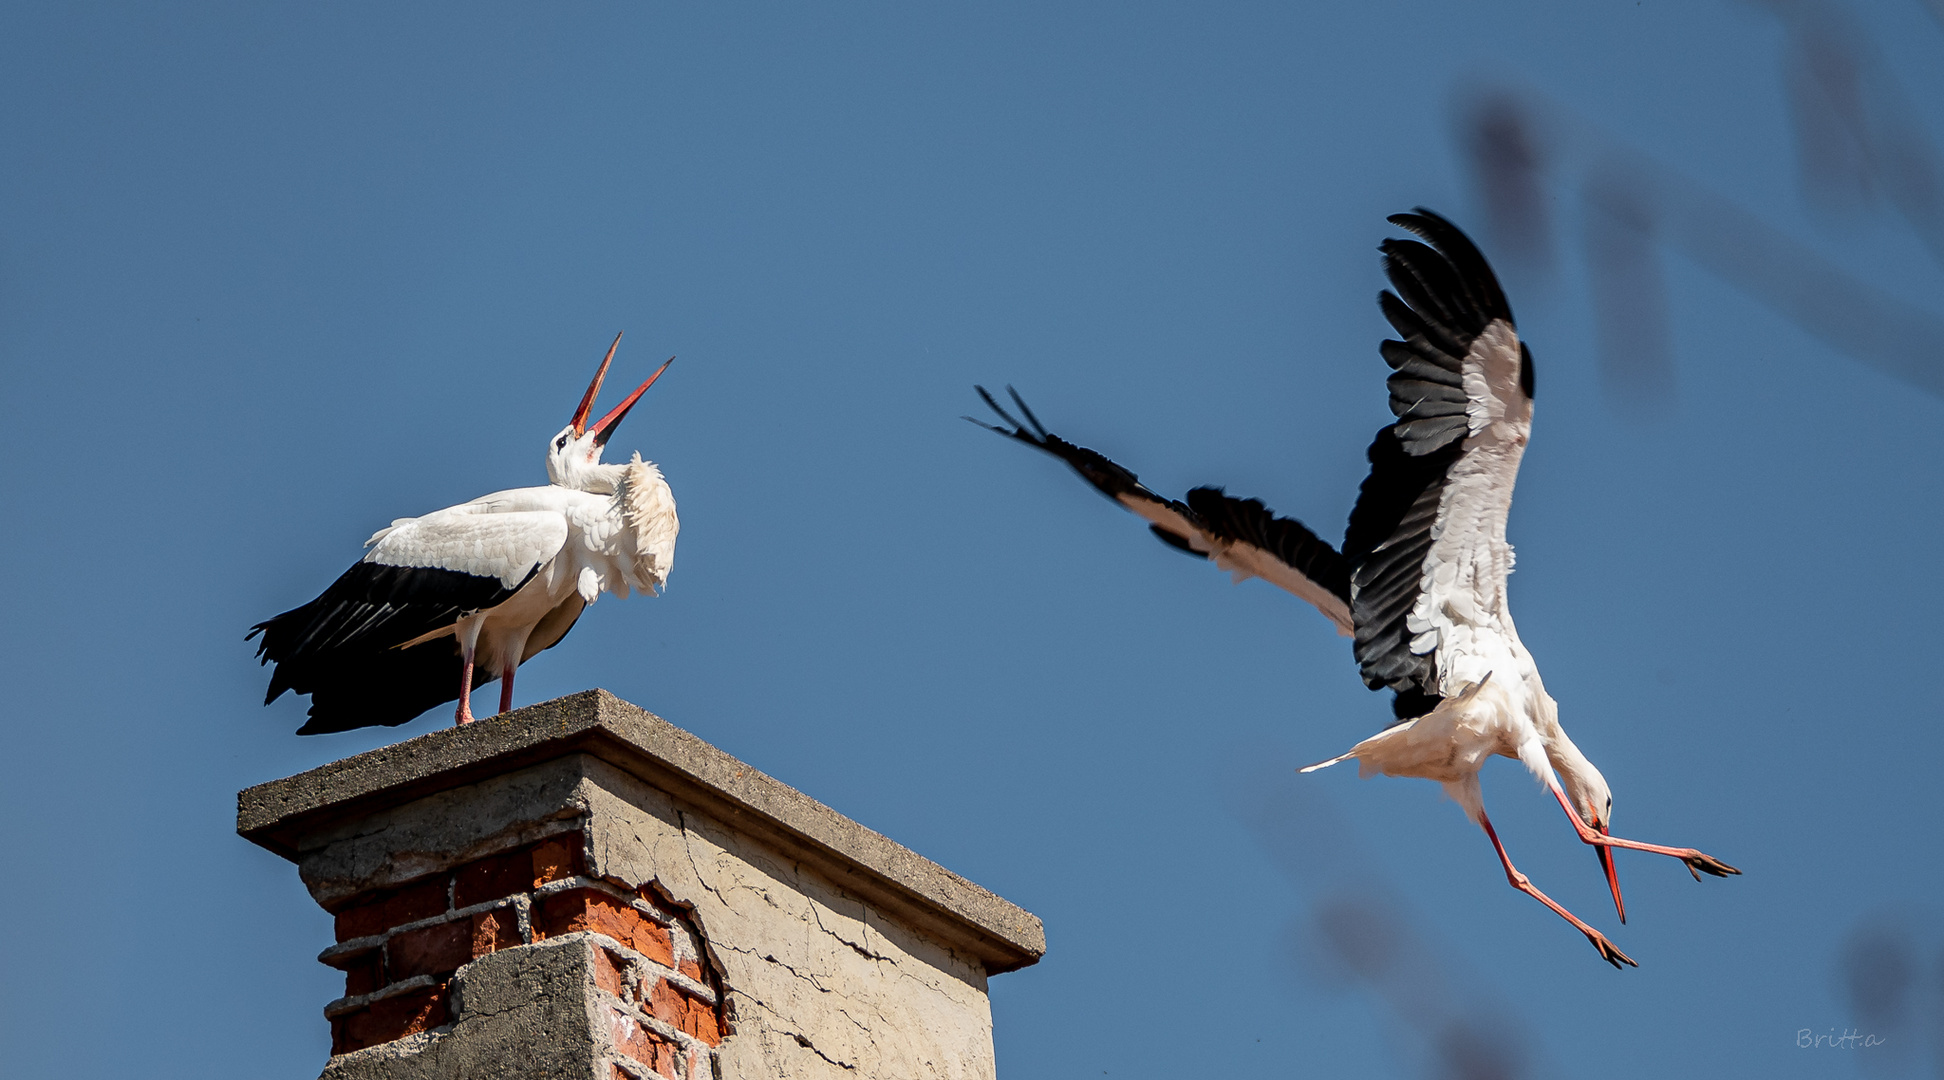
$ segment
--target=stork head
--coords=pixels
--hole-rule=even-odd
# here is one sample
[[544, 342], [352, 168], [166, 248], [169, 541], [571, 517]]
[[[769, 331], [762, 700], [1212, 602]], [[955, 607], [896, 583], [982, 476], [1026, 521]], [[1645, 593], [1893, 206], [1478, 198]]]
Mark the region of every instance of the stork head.
[[549, 445], [546, 461], [549, 478], [555, 485], [601, 493], [611, 493], [616, 479], [611, 473], [619, 467], [603, 465], [600, 460], [603, 449], [614, 430], [645, 392], [672, 363], [673, 358], [666, 362], [627, 397], [605, 415], [590, 424], [588, 418], [618, 345], [621, 335], [617, 334], [568, 426], [558, 433]]
[[[1581, 820], [1595, 832], [1603, 836], [1609, 835], [1613, 801], [1609, 786], [1600, 771], [1562, 735], [1566, 753], [1553, 753], [1553, 762], [1568, 801]], [[1625, 923], [1625, 908], [1610, 845], [1593, 845], [1603, 872], [1608, 881], [1619, 919]]]

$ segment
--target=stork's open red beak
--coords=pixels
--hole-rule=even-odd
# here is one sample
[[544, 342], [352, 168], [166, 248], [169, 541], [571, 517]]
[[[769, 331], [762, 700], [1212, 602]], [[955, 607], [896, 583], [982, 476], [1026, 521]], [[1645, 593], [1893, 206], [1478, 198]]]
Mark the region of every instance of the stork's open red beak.
[[594, 446], [604, 446], [619, 423], [645, 392], [667, 369], [673, 363], [673, 356], [612, 410], [591, 426]]
[[597, 397], [622, 335], [618, 333], [572, 418], [571, 425], [576, 437], [586, 432], [586, 419]]
[[[1601, 844], [1594, 847], [1609, 884], [1620, 922], [1625, 925], [1626, 919], [1625, 908], [1614, 862], [1611, 846]], [[1594, 828], [1603, 836], [1608, 835], [1608, 829], [1603, 825], [1599, 825]]]

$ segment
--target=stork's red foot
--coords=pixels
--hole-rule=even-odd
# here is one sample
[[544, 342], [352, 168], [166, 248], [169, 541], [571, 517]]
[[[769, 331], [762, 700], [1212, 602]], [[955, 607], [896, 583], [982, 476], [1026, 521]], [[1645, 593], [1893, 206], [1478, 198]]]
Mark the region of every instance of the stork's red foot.
[[1624, 970], [1624, 966], [1638, 967], [1637, 962], [1616, 947], [1600, 931], [1582, 927], [1588, 939], [1600, 953], [1602, 958], [1620, 970]]
[[1687, 849], [1680, 856], [1687, 865], [1696, 880], [1700, 881], [1700, 873], [1704, 872], [1714, 876], [1722, 877], [1742, 874], [1740, 870], [1719, 860], [1693, 849]]
[[1638, 964], [1612, 944], [1603, 934], [1571, 913], [1532, 884], [1529, 878], [1512, 864], [1488, 817], [1481, 808], [1478, 813], [1478, 822], [1492, 843], [1510, 885], [1539, 901], [1583, 933], [1605, 959], [1617, 969]]
[[1695, 849], [1652, 844], [1610, 836], [1587, 825], [1574, 810], [1563, 792], [1556, 784], [1550, 789], [1583, 842], [1590, 845], [1641, 851], [1677, 858], [1683, 861], [1698, 882], [1701, 872], [1720, 877], [1742, 874], [1738, 869]]

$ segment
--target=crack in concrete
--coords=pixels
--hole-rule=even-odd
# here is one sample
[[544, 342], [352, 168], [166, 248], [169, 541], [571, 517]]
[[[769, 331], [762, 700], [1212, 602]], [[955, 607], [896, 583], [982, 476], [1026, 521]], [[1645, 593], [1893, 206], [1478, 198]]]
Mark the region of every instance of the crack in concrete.
[[854, 1064], [837, 1060], [830, 1057], [817, 1047], [805, 1036], [797, 1032], [787, 1032], [801, 1047], [808, 1049], [824, 1061], [848, 1071], [854, 1071], [858, 1067]]
[[842, 1061], [831, 1057], [818, 1047], [805, 1035], [796, 1029], [797, 1025], [787, 1017], [760, 999], [752, 997], [751, 1002], [782, 1023], [771, 1027], [779, 1034], [793, 1040], [801, 1047], [809, 1050], [828, 1063], [848, 1071], [854, 1071], [859, 1067], [854, 1063]]
[[[896, 959], [877, 953], [825, 925], [821, 917], [820, 906], [813, 900], [810, 904], [811, 913], [819, 929], [846, 945], [860, 955], [874, 962], [889, 962], [896, 966]], [[869, 926], [867, 909], [866, 916], [862, 921], [868, 940]]]
[[772, 953], [765, 953], [753, 948], [745, 948], [732, 945], [723, 945], [731, 951], [754, 957], [759, 960], [770, 963], [782, 968], [798, 979], [807, 983], [820, 992], [836, 994], [841, 997], [849, 997], [824, 985], [817, 976], [798, 971], [795, 967], [779, 958]]
[[[685, 811], [675, 810], [685, 856], [698, 883], [704, 890], [717, 897], [725, 907], [735, 910], [735, 906], [725, 892], [710, 883], [701, 872], [692, 848], [692, 841], [700, 838], [689, 826]], [[765, 891], [744, 883], [738, 883], [733, 890], [754, 893], [768, 905], [778, 910], [783, 910]], [[637, 832], [637, 840], [642, 839]]]

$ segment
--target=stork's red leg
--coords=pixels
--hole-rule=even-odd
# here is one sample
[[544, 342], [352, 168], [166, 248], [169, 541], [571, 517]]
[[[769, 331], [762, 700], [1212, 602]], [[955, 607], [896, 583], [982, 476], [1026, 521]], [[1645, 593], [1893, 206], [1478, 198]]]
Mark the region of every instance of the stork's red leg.
[[1695, 849], [1671, 847], [1612, 837], [1596, 830], [1584, 822], [1570, 804], [1562, 790], [1554, 785], [1551, 790], [1573, 824], [1580, 839], [1588, 844], [1637, 850], [1674, 857], [1683, 860], [1698, 881], [1702, 872], [1717, 876], [1740, 875], [1740, 870]]
[[470, 723], [475, 719], [470, 710], [469, 698], [473, 680], [474, 664], [474, 654], [472, 648], [462, 650], [462, 674], [459, 701], [456, 713], [455, 726]]
[[509, 662], [502, 672], [501, 677], [502, 684], [499, 711], [503, 713], [509, 711], [512, 706], [513, 685], [516, 666]]
[[1583, 933], [1606, 960], [1618, 969], [1624, 964], [1638, 967], [1637, 963], [1612, 944], [1604, 935], [1581, 920], [1533, 886], [1528, 878], [1514, 867], [1488, 818], [1481, 809], [1479, 813], [1479, 822], [1490, 839], [1512, 886], [1540, 901]]

